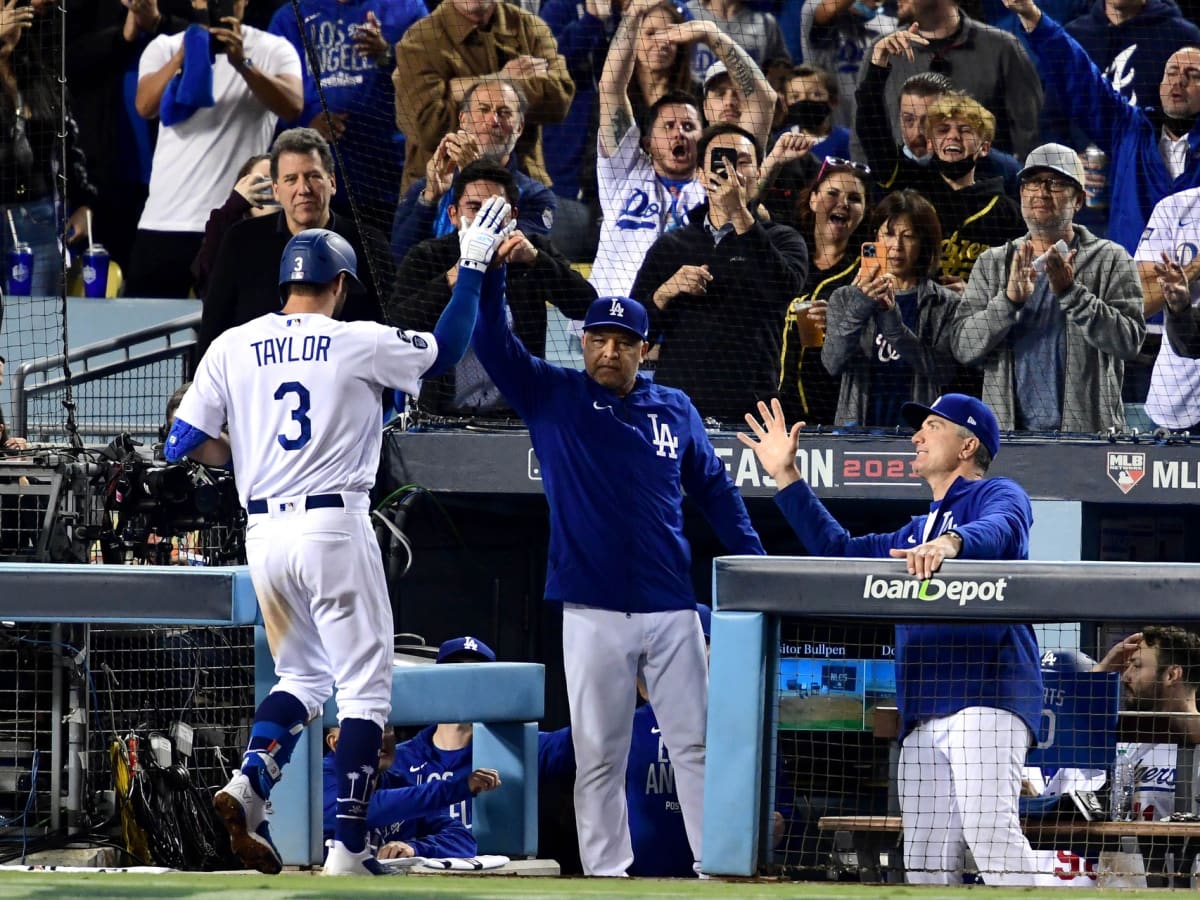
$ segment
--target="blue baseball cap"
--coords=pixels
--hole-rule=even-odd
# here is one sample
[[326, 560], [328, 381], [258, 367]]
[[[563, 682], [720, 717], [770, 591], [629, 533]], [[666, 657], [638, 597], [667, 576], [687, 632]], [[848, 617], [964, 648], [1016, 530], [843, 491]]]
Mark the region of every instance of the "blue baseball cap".
[[696, 603], [696, 611], [700, 620], [702, 631], [707, 642], [711, 637], [711, 621], [712, 611], [710, 607], [701, 603]]
[[436, 659], [436, 663], [481, 661], [482, 662], [496, 662], [496, 656], [490, 647], [480, 639], [469, 636], [465, 636], [448, 640], [441, 644]]
[[950, 393], [939, 396], [930, 407], [914, 402], [905, 403], [902, 408], [902, 414], [906, 422], [918, 430], [929, 415], [936, 415], [971, 431], [995, 459], [999, 450], [999, 426], [995, 416], [988, 406], [978, 399], [964, 394]]
[[648, 340], [649, 326], [648, 315], [645, 308], [640, 302], [626, 297], [616, 296], [607, 296], [593, 301], [589, 307], [584, 322], [583, 329], [603, 327], [619, 327], [634, 333], [643, 340]]

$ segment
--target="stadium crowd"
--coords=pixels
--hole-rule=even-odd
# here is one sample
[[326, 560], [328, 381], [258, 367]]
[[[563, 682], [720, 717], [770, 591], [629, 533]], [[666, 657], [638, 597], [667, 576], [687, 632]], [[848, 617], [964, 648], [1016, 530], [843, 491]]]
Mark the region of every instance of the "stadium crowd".
[[[344, 234], [364, 258], [366, 295], [352, 297], [343, 317], [384, 321], [435, 318], [455, 280], [447, 239], [488, 194], [510, 190], [524, 249], [513, 259], [520, 337], [540, 355], [571, 356], [562, 346], [595, 296], [631, 296], [649, 305], [652, 349], [642, 368], [690, 394], [704, 419], [734, 424], [759, 401], [779, 397], [789, 415], [816, 426], [896, 428], [901, 398], [929, 402], [944, 391], [961, 391], [995, 404], [1004, 430], [1092, 435], [1154, 425], [1179, 432], [1200, 424], [1193, 301], [1200, 262], [1186, 226], [1200, 180], [1200, 30], [1173, 0], [957, 2], [953, 0], [521, 0], [137, 0], [95, 4], [39, 1], [0, 10], [0, 65], [5, 73], [3, 197], [11, 222], [1, 240], [32, 245], [34, 294], [56, 288], [57, 222], [74, 251], [101, 242], [124, 273], [124, 295], [203, 299], [203, 343], [274, 304], [269, 267], [245, 261], [314, 225]], [[442, 416], [512, 415], [471, 354], [455, 372], [427, 386], [421, 408]], [[69, 104], [61, 111], [47, 64], [63, 26]], [[501, 168], [466, 193], [461, 174], [478, 162]], [[66, 165], [52, 152], [58, 114], [68, 124]]]
[[[3, 251], [33, 246], [33, 294], [54, 292], [60, 243], [104, 242], [130, 296], [202, 299], [201, 347], [279, 307], [280, 255], [310, 228], [339, 234], [358, 270], [333, 315], [436, 333], [463, 273], [461, 261], [484, 216], [512, 208], [471, 280], [481, 293], [473, 343], [457, 361], [430, 368], [416, 404], [435, 416], [521, 416], [539, 444], [555, 533], [569, 534], [550, 582], [567, 602], [568, 688], [589, 734], [546, 737], [554, 771], [574, 775], [583, 867], [588, 874], [689, 874], [698, 860], [704, 693], [679, 710], [679, 683], [703, 680], [704, 650], [688, 590], [653, 592], [642, 610], [670, 626], [640, 634], [597, 592], [588, 568], [644, 556], [666, 584], [686, 584], [688, 548], [679, 526], [652, 556], [608, 531], [621, 510], [582, 490], [581, 460], [632, 495], [642, 482], [617, 467], [640, 452], [684, 461], [650, 489], [675, 516], [684, 493], [701, 502], [727, 547], [742, 553], [764, 552], [704, 430], [758, 409], [780, 460], [795, 459], [793, 422], [830, 428], [918, 429], [919, 441], [971, 449], [951, 467], [926, 474], [938, 502], [961, 469], [981, 482], [1003, 431], [1092, 435], [1127, 431], [1134, 408], [1168, 432], [1200, 428], [1200, 243], [1190, 226], [1200, 193], [1200, 29], [1174, 0], [962, 0], [428, 0], [106, 0], [0, 4]], [[463, 772], [455, 783], [387, 781], [366, 821], [383, 835], [380, 856], [471, 855], [469, 797], [501, 786], [495, 772], [471, 766], [469, 725], [433, 725], [394, 759]], [[680, 792], [653, 791], [654, 820], [670, 810], [674, 868], [660, 872], [639, 852], [637, 826], [619, 812], [642, 800], [672, 738]], [[575, 321], [586, 377], [549, 364], [552, 317]], [[927, 429], [947, 395], [958, 408], [996, 413], [988, 433]], [[609, 454], [630, 432], [608, 399], [654, 409], [655, 439]], [[983, 552], [969, 527], [924, 533], [921, 547], [940, 541], [937, 560]], [[64, 108], [45, 55], [64, 26], [68, 103]], [[437, 661], [495, 661], [483, 642], [461, 637]], [[616, 779], [632, 730], [646, 789]], [[570, 401], [582, 396], [613, 415], [576, 429]], [[327, 817], [346, 818], [331, 761]], [[1027, 555], [1027, 523], [1004, 553]], [[635, 688], [653, 701], [653, 712], [633, 712]], [[66, 154], [53, 150], [59, 122], [66, 123]], [[1028, 736], [1022, 721], [1005, 722], [1019, 745]], [[848, 539], [828, 524], [823, 541]], [[569, 548], [600, 547], [592, 560]], [[782, 462], [771, 474], [787, 490]]]

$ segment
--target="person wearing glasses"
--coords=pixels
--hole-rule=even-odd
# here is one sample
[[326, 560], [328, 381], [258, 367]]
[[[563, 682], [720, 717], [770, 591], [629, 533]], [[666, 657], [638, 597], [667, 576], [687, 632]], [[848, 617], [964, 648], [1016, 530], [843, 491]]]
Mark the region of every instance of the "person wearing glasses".
[[1020, 174], [1021, 212], [1028, 229], [1027, 235], [984, 252], [974, 267], [953, 328], [952, 347], [960, 363], [983, 369], [983, 399], [995, 412], [1002, 429], [1096, 434], [1125, 427], [1121, 394], [1125, 360], [1135, 358], [1145, 332], [1142, 288], [1133, 259], [1117, 242], [1099, 238], [1072, 220], [1084, 203], [1082, 163], [1073, 149], [1053, 142], [1033, 150]]
[[859, 271], [859, 246], [866, 237], [862, 227], [867, 212], [870, 169], [864, 165], [835, 157], [826, 157], [814, 180], [799, 194], [786, 218], [772, 211], [773, 221], [795, 222], [808, 247], [810, 263], [805, 283], [789, 306], [784, 325], [780, 370], [779, 397], [789, 418], [819, 425], [833, 425], [841, 379], [827, 372], [821, 358], [826, 325], [826, 310], [830, 296], [838, 289], [851, 283]]

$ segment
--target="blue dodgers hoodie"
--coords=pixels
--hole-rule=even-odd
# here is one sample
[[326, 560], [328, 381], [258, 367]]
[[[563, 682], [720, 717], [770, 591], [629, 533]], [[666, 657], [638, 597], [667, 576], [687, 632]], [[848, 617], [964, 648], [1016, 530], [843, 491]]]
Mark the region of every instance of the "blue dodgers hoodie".
[[[904, 735], [925, 719], [946, 716], [970, 706], [984, 706], [1008, 710], [1022, 719], [1035, 736], [1039, 729], [1043, 697], [1038, 646], [1032, 627], [1024, 624], [920, 625], [896, 626], [897, 698]], [[935, 515], [928, 540], [952, 528], [964, 539], [960, 559], [1022, 560], [1028, 558], [1028, 536], [1033, 517], [1029, 500], [1022, 488], [1007, 478], [969, 480], [959, 477], [941, 500], [931, 503], [929, 515], [916, 516], [899, 531], [852, 537], [829, 513], [805, 481], [796, 482], [776, 494], [776, 503], [811, 554], [832, 557], [888, 558], [890, 549], [910, 549], [926, 540], [926, 520]]]
[[1088, 12], [1069, 22], [1065, 27], [1107, 77], [1110, 83], [1128, 101], [1139, 107], [1160, 107], [1159, 87], [1166, 62], [1171, 55], [1182, 47], [1200, 45], [1200, 27], [1185, 18], [1178, 7], [1169, 0], [1149, 0], [1143, 10], [1132, 18], [1118, 25], [1111, 24], [1105, 14], [1105, 0], [1096, 0]]
[[691, 551], [683, 532], [683, 492], [697, 504], [730, 554], [765, 554], [737, 490], [714, 451], [695, 407], [683, 391], [658, 385], [640, 373], [632, 392], [621, 398], [581, 371], [556, 366], [532, 355], [512, 333], [505, 318], [503, 269], [487, 273], [472, 345], [485, 370], [525, 422], [538, 460], [551, 517], [545, 599], [633, 613], [695, 608], [695, 598], [690, 577]]

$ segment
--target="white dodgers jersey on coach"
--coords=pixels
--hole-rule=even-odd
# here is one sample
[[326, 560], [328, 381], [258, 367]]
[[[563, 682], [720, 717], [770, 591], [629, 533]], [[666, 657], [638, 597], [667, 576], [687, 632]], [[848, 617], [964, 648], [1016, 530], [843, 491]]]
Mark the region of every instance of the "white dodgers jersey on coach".
[[199, 365], [194, 383], [183, 398], [177, 417], [209, 435], [218, 435], [227, 422], [240, 501], [345, 491], [368, 492], [374, 483], [382, 445], [382, 390], [395, 387], [413, 396], [419, 391], [420, 377], [436, 360], [437, 348], [433, 334], [405, 331], [371, 322], [338, 322], [322, 314], [268, 314], [225, 332], [214, 341]]

